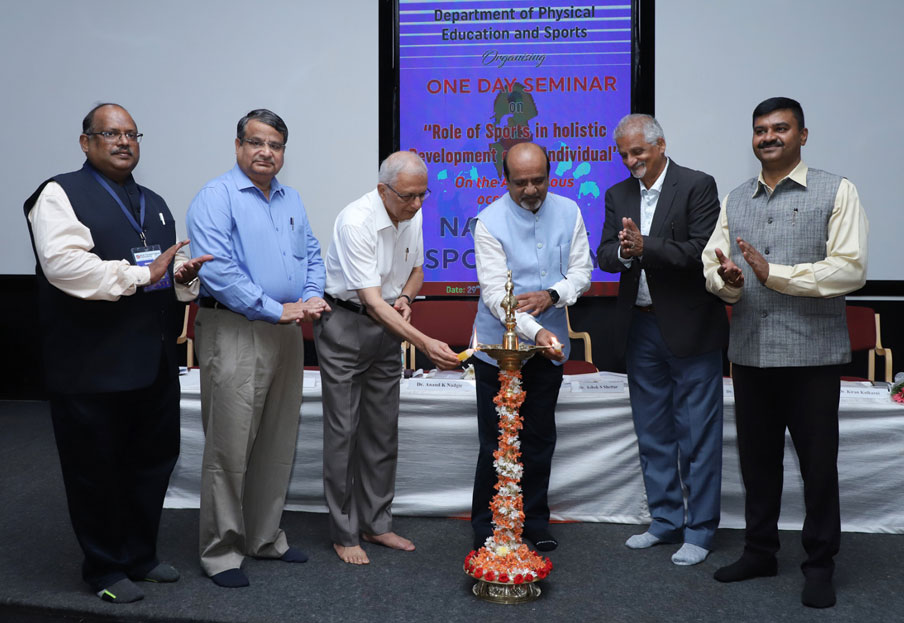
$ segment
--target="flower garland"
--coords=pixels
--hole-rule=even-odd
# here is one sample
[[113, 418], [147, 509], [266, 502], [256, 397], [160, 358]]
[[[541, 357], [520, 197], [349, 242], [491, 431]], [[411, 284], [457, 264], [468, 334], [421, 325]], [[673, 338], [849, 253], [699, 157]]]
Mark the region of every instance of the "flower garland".
[[[893, 401], [904, 404], [904, 379], [892, 386], [891, 393], [891, 397]], [[896, 376], [900, 378], [900, 374]]]
[[495, 488], [497, 492], [490, 505], [493, 515], [494, 533], [480, 550], [470, 552], [465, 558], [464, 569], [472, 577], [485, 581], [506, 584], [517, 584], [528, 583], [545, 578], [552, 569], [552, 562], [529, 549], [522, 541], [522, 535], [524, 518], [522, 493], [520, 483], [523, 470], [518, 434], [523, 427], [523, 419], [518, 412], [526, 394], [521, 388], [521, 375], [519, 371], [499, 371], [500, 391], [494, 399], [500, 424], [499, 445], [493, 456], [498, 479]]

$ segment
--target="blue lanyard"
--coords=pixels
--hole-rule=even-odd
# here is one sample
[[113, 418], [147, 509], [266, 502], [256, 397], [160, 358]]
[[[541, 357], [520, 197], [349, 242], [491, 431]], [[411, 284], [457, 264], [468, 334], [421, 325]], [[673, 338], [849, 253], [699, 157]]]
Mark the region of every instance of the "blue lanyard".
[[95, 178], [117, 203], [130, 224], [139, 236], [144, 246], [148, 246], [143, 228], [145, 217], [145, 213], [146, 203], [144, 194], [139, 187], [140, 223], [136, 221], [131, 211], [124, 204], [118, 195], [110, 186], [96, 171], [91, 171]]

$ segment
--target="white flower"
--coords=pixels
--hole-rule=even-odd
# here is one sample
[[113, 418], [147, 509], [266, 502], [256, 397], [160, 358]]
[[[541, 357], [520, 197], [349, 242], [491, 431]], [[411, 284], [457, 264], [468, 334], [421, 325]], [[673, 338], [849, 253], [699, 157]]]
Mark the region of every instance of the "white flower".
[[513, 479], [520, 480], [523, 472], [523, 467], [518, 463], [502, 459], [494, 461], [494, 466], [497, 474]]
[[512, 483], [508, 483], [499, 489], [499, 494], [504, 497], [513, 498], [517, 497], [521, 492], [521, 488], [516, 484]]

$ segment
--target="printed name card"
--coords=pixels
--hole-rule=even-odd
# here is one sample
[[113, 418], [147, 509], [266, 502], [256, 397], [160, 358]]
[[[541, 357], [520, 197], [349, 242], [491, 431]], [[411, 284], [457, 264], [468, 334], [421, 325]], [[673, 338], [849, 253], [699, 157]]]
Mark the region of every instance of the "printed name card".
[[473, 394], [475, 390], [475, 385], [473, 381], [452, 379], [418, 378], [404, 380], [404, 387], [407, 391], [420, 392], [445, 393], [456, 393]]
[[889, 392], [888, 388], [871, 386], [865, 385], [842, 385], [840, 395], [840, 401], [845, 402], [875, 402], [890, 403]]
[[621, 379], [605, 378], [589, 379], [584, 380], [572, 379], [570, 383], [572, 393], [623, 393], [627, 390], [625, 381]]
[[[889, 392], [887, 388], [883, 386], [874, 386], [868, 382], [842, 382], [840, 390], [840, 402], [849, 403], [861, 403], [865, 402], [876, 403], [890, 403]], [[730, 379], [724, 379], [723, 392], [723, 397], [726, 398], [734, 399], [734, 393], [733, 386]]]

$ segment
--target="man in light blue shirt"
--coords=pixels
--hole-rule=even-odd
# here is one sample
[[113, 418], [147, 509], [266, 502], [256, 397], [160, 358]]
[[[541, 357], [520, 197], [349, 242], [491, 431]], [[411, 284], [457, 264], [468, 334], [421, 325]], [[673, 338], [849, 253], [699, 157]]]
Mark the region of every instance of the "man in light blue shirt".
[[194, 255], [209, 254], [214, 257], [200, 273], [201, 287], [195, 337], [201, 371], [202, 420], [206, 438], [201, 482], [200, 551], [202, 568], [218, 586], [233, 588], [249, 585], [248, 578], [240, 568], [245, 555], [303, 563], [308, 556], [290, 545], [279, 525], [292, 467], [302, 395], [303, 339], [298, 323], [315, 319], [330, 308], [322, 297], [325, 275], [318, 242], [313, 235], [301, 200], [296, 190], [280, 184], [275, 177], [282, 167], [288, 132], [283, 119], [267, 109], [250, 111], [237, 125], [236, 167], [205, 185], [192, 202], [187, 215], [187, 229], [191, 232]]

